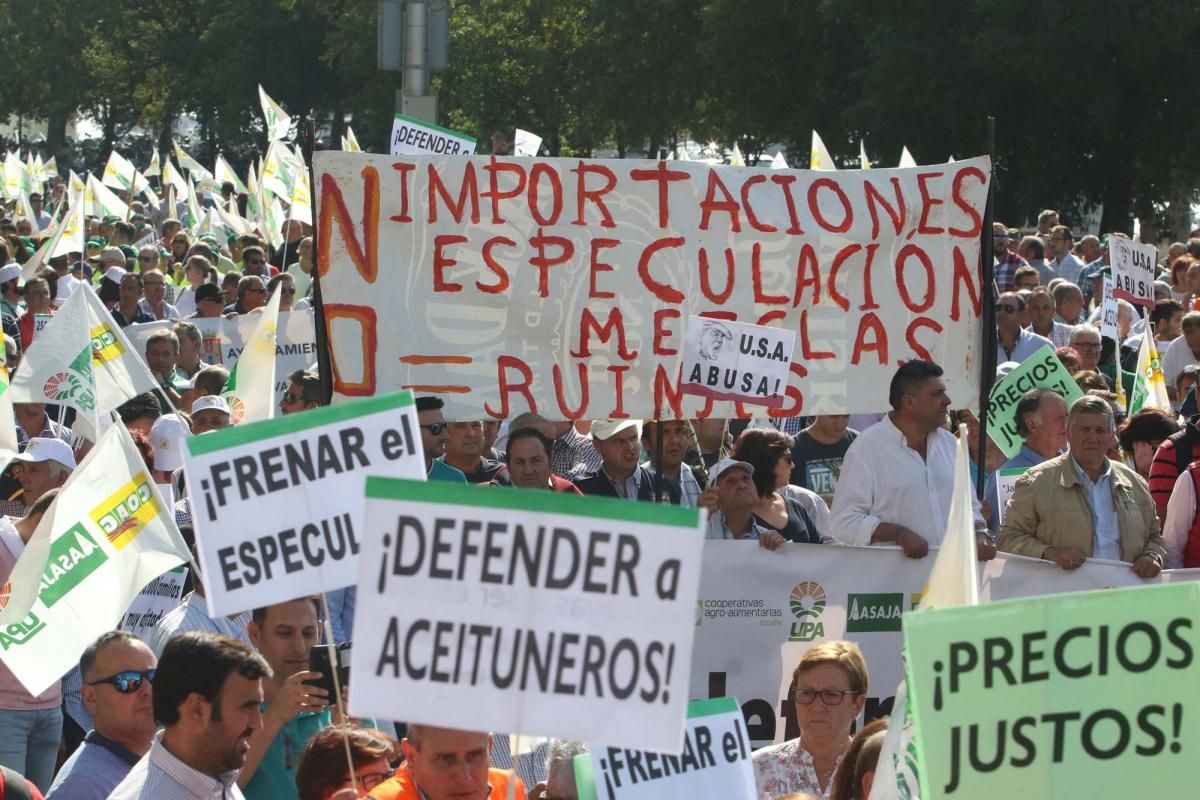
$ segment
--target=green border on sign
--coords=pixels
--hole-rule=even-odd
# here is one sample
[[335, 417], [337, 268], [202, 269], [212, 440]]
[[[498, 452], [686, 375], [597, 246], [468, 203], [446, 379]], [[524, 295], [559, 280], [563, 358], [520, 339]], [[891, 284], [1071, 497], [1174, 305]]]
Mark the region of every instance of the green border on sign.
[[366, 483], [366, 497], [371, 498], [556, 514], [693, 528], [698, 528], [699, 510], [694, 508], [592, 496], [587, 497], [555, 492], [494, 487], [484, 490], [476, 486], [369, 476]]
[[700, 717], [711, 716], [739, 711], [738, 701], [732, 696], [721, 697], [692, 701], [688, 704], [687, 715], [688, 719]]
[[402, 120], [411, 124], [430, 129], [461, 139], [473, 142], [477, 144], [478, 140], [471, 136], [448, 129], [427, 121], [413, 118], [396, 112], [393, 119]]
[[397, 410], [415, 404], [411, 391], [405, 390], [400, 392], [370, 397], [313, 409], [302, 412], [232, 427], [201, 436], [189, 436], [185, 441], [190, 455], [199, 456], [286, 434], [297, 433], [331, 424], [390, 410]]

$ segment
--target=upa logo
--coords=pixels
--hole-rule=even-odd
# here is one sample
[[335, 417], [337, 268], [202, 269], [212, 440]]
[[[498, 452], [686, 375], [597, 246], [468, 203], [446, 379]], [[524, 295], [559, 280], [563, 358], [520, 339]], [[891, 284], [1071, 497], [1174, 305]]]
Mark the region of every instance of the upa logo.
[[138, 535], [144, 527], [159, 515], [160, 510], [146, 475], [142, 473], [125, 484], [91, 512], [91, 517], [104, 532], [112, 546], [118, 550], [122, 549]]
[[798, 619], [790, 626], [789, 641], [809, 642], [824, 635], [823, 624], [818, 621], [826, 606], [826, 595], [822, 586], [814, 581], [806, 581], [793, 588], [789, 598], [791, 612]]
[[46, 627], [46, 623], [34, 614], [30, 612], [24, 620], [10, 624], [0, 631], [0, 650], [6, 651], [13, 647], [25, 644], [34, 636]]
[[846, 632], [869, 632], [900, 631], [904, 597], [902, 593], [878, 593], [874, 594], [849, 594], [847, 602], [847, 615]]
[[117, 359], [123, 354], [124, 350], [120, 340], [109, 326], [104, 324], [92, 328], [89, 332], [93, 364], [102, 364]]

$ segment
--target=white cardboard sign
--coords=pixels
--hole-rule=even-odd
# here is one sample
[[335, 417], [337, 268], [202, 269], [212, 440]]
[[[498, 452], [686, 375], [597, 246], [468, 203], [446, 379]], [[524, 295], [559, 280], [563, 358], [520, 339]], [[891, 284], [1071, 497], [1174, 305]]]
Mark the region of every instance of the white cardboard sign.
[[469, 155], [474, 153], [476, 142], [474, 138], [440, 127], [431, 123], [402, 115], [396, 113], [391, 136], [390, 155]]
[[684, 727], [703, 542], [702, 516], [697, 509], [541, 492], [369, 478], [356, 609], [356, 673], [350, 689], [350, 713], [464, 729], [514, 731], [666, 752], [680, 752]]
[[410, 391], [353, 401], [238, 426], [185, 440], [185, 472], [210, 615], [216, 617], [352, 585], [357, 578], [362, 526], [363, 486], [367, 474], [425, 479], [419, 424]]
[[689, 317], [685, 343], [682, 393], [722, 400], [732, 400], [778, 408], [784, 404], [796, 338], [796, 331], [693, 315]]
[[1155, 301], [1153, 288], [1157, 256], [1157, 250], [1151, 245], [1140, 244], [1121, 237], [1111, 237], [1108, 242], [1109, 252], [1109, 262], [1112, 268], [1115, 297], [1153, 308]]
[[709, 700], [694, 701], [689, 705], [684, 747], [678, 755], [631, 750], [617, 747], [593, 747], [590, 751], [596, 799], [606, 800], [754, 800], [756, 792], [750, 742], [741, 708], [735, 698], [728, 696]]

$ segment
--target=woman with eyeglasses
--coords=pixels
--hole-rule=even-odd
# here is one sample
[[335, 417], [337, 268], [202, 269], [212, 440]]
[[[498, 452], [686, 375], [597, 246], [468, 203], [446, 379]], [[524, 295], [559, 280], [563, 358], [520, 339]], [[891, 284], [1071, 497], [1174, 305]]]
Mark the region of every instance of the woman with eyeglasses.
[[766, 540], [767, 534], [763, 534], [763, 545], [773, 550], [785, 541], [801, 543], [821, 544], [823, 538], [821, 531], [828, 529], [829, 510], [820, 496], [804, 488], [791, 485], [793, 437], [772, 428], [750, 428], [742, 432], [733, 447], [731, 458], [750, 464], [754, 468], [752, 477], [759, 499], [752, 510], [752, 522], [768, 531], [775, 540], [774, 545]]
[[761, 749], [752, 755], [759, 800], [773, 800], [794, 792], [805, 792], [823, 800], [828, 800], [834, 787], [834, 775], [851, 744], [850, 727], [864, 708], [868, 686], [868, 673], [864, 658], [857, 645], [848, 641], [830, 641], [816, 645], [805, 652], [794, 672], [792, 690], [800, 735], [795, 739]]
[[[318, 732], [306, 745], [297, 768], [296, 779], [300, 800], [342, 800], [346, 798], [363, 798], [395, 773], [391, 762], [400, 755], [399, 744], [395, 739], [377, 730], [342, 725], [327, 727]], [[346, 750], [347, 736], [354, 770], [353, 780], [349, 773]]]

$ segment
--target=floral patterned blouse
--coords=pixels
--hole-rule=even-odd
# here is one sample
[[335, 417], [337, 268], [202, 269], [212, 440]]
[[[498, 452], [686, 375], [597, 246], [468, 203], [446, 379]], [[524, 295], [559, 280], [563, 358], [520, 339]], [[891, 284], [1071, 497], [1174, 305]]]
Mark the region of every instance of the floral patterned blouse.
[[[822, 800], [828, 800], [833, 787], [832, 774], [827, 787], [820, 786], [812, 755], [802, 747], [800, 738], [796, 738], [779, 744], [763, 748], [753, 753], [752, 758], [759, 800], [769, 800], [792, 793], [804, 792]], [[843, 756], [839, 756], [833, 772], [841, 762]]]

